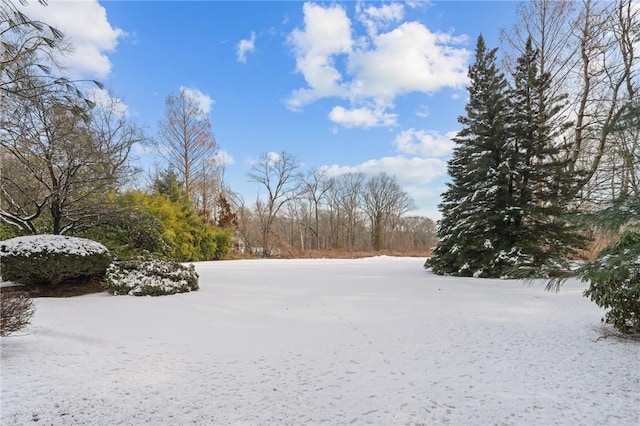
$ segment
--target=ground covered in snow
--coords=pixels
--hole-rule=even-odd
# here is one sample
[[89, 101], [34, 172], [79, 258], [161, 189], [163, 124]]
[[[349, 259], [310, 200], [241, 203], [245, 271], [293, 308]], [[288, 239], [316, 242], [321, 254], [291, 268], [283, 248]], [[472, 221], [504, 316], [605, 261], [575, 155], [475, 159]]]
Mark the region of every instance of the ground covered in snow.
[[195, 265], [201, 279], [199, 292], [152, 298], [97, 294], [68, 299], [36, 299], [37, 311], [31, 326], [23, 333], [1, 339], [1, 425], [48, 424], [135, 425], [139, 424], [296, 425], [318, 424], [433, 425], [640, 425], [640, 343], [603, 335], [600, 309], [581, 295], [585, 285], [569, 281], [558, 295], [544, 292], [542, 286], [525, 287], [518, 281], [467, 279], [435, 276], [422, 268], [423, 259], [379, 257], [354, 260], [250, 260], [202, 263]]

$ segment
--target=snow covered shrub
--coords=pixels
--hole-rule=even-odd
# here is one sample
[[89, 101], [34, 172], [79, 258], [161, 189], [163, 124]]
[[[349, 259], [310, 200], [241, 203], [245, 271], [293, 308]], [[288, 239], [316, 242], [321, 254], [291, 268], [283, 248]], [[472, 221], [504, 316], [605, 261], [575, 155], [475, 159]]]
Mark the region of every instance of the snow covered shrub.
[[0, 293], [0, 336], [6, 336], [12, 333], [20, 330], [28, 325], [35, 311], [35, 307], [31, 299], [24, 292], [12, 291]]
[[187, 292], [198, 290], [198, 276], [193, 265], [185, 266], [177, 262], [155, 258], [155, 259], [136, 258], [134, 259], [114, 262], [107, 270], [105, 288], [113, 295], [155, 296]]
[[102, 276], [111, 262], [111, 258], [107, 249], [102, 244], [87, 239], [56, 235], [33, 235], [13, 238], [0, 242], [0, 272], [3, 280], [12, 281], [25, 284], [48, 284], [57, 285], [67, 280], [76, 278]]
[[599, 306], [608, 309], [602, 321], [612, 325], [621, 332], [628, 333], [640, 333], [640, 231], [629, 231], [623, 233], [615, 244], [601, 251], [596, 259], [582, 267], [578, 272], [579, 277], [584, 281], [589, 281], [591, 286], [583, 293]]

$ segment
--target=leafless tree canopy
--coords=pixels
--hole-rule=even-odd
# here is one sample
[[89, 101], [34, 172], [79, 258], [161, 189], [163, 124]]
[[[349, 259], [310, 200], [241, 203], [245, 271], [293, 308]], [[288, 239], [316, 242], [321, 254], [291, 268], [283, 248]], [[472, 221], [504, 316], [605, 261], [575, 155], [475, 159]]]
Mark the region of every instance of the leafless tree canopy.
[[197, 102], [186, 89], [182, 89], [176, 94], [166, 97], [166, 116], [160, 123], [160, 152], [167, 162], [169, 168], [175, 171], [180, 179], [184, 184], [184, 188], [196, 211], [208, 222], [213, 222], [216, 208], [216, 200], [222, 188], [222, 176], [224, 165], [217, 162], [217, 144], [213, 134], [210, 119]]
[[539, 52], [539, 68], [551, 74], [553, 85], [549, 88], [553, 95], [568, 94], [566, 116], [572, 123], [571, 130], [562, 135], [557, 142], [564, 147], [568, 169], [577, 176], [575, 194], [587, 207], [595, 203], [607, 203], [622, 194], [638, 193], [640, 189], [640, 163], [638, 159], [640, 148], [640, 132], [636, 126], [623, 126], [623, 121], [632, 108], [637, 108], [640, 80], [640, 9], [634, 0], [620, 0], [605, 2], [590, 0], [571, 1], [534, 0], [521, 3], [518, 10], [518, 20], [512, 28], [502, 30], [502, 38], [506, 48], [507, 63], [523, 49], [526, 38], [530, 36]]
[[49, 92], [46, 88], [35, 91], [33, 96], [12, 98], [11, 108], [2, 109], [1, 113], [6, 122], [0, 129], [0, 153], [2, 160], [2, 172], [0, 176], [0, 219], [28, 233], [38, 233], [38, 226], [50, 224], [49, 233], [60, 234], [86, 229], [103, 224], [108, 218], [109, 210], [106, 194], [117, 189], [129, 179], [136, 170], [130, 166], [130, 155], [133, 145], [144, 141], [144, 134], [119, 113], [115, 104], [100, 105], [81, 115], [76, 114], [76, 103], [59, 98], [57, 92]]
[[262, 247], [266, 256], [270, 253], [270, 235], [274, 220], [284, 205], [298, 196], [300, 192], [302, 183], [302, 176], [300, 172], [300, 165], [296, 157], [287, 152], [275, 153], [271, 152], [262, 154], [261, 158], [253, 165], [248, 175], [249, 181], [259, 184], [266, 192], [263, 198], [258, 196], [255, 207], [256, 214], [259, 218], [262, 237]]
[[364, 196], [364, 210], [371, 224], [372, 238], [372, 245], [374, 250], [378, 251], [385, 248], [385, 229], [391, 228], [392, 230], [397, 224], [401, 216], [415, 207], [414, 202], [398, 183], [395, 177], [390, 176], [385, 173], [381, 174], [371, 178], [366, 182]]
[[[263, 253], [266, 246], [268, 254], [280, 250], [336, 250], [345, 252], [391, 250], [428, 253], [435, 244], [435, 222], [429, 218], [417, 216], [406, 217], [406, 213], [416, 207], [410, 197], [400, 186], [395, 177], [383, 174], [368, 177], [363, 173], [348, 173], [328, 178], [326, 170], [311, 170], [302, 181], [297, 169], [280, 165], [279, 173], [274, 167], [280, 157], [290, 159], [289, 154], [271, 154], [264, 155], [254, 167], [250, 179], [266, 188], [268, 197], [259, 198], [253, 211], [243, 204], [236, 204], [239, 218], [238, 236], [243, 248], [252, 253]], [[269, 215], [269, 205], [274, 206], [275, 214]], [[290, 182], [283, 176], [296, 176]], [[285, 169], [292, 173], [283, 174]], [[267, 246], [264, 238], [267, 234]]]

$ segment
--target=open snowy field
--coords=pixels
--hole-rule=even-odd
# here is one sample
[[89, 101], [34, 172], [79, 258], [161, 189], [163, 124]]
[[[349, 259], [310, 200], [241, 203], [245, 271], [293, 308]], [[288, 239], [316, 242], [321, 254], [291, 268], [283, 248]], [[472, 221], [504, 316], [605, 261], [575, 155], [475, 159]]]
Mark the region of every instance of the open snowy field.
[[640, 425], [640, 343], [603, 336], [600, 321], [602, 310], [581, 295], [585, 285], [569, 281], [558, 294], [546, 293], [541, 286], [524, 287], [521, 282], [440, 277], [422, 269], [424, 259], [378, 257], [353, 260], [251, 260], [197, 263], [201, 289], [194, 293], [153, 298], [99, 294], [67, 299], [36, 299], [37, 310], [31, 326], [22, 333], [1, 339], [1, 425], [53, 424], [124, 425], [317, 425], [371, 424], [378, 425]]

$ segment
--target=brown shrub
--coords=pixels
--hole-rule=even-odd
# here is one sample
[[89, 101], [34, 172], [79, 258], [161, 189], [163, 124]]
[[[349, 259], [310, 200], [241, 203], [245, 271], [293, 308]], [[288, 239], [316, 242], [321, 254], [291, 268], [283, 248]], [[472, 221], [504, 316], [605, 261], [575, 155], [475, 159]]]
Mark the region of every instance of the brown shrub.
[[35, 311], [35, 307], [32, 301], [25, 292], [14, 291], [0, 292], [0, 336], [6, 336], [20, 330], [28, 325]]

